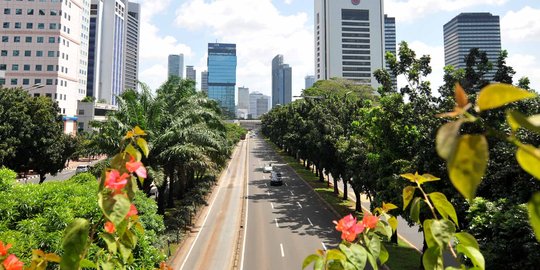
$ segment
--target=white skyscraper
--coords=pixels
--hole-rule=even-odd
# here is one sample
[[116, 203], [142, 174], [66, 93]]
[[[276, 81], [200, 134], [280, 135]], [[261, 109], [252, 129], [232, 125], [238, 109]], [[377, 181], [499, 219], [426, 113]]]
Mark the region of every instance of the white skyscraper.
[[49, 97], [57, 102], [64, 121], [65, 133], [76, 133], [77, 101], [83, 99], [86, 94], [87, 59], [89, 39], [88, 35], [90, 11], [90, 2], [86, 0], [72, 0], [70, 1], [0, 1], [1, 20], [2, 25], [0, 49], [0, 85], [7, 87], [22, 87], [28, 89], [31, 95]]
[[315, 62], [316, 80], [325, 80], [334, 77], [340, 77], [377, 87], [378, 83], [372, 75], [374, 71], [384, 67], [384, 9], [382, 0], [315, 0]]
[[181, 78], [183, 78], [184, 61], [184, 57], [183, 53], [178, 55], [169, 55], [168, 58], [168, 76], [177, 76]]
[[128, 10], [126, 23], [126, 50], [125, 73], [125, 89], [138, 89], [138, 78], [139, 56], [140, 25], [141, 12], [140, 3], [128, 2]]
[[239, 87], [238, 90], [238, 98], [237, 113], [237, 117], [240, 118], [247, 118], [248, 113], [249, 115], [250, 97], [249, 92], [249, 88], [245, 87]]

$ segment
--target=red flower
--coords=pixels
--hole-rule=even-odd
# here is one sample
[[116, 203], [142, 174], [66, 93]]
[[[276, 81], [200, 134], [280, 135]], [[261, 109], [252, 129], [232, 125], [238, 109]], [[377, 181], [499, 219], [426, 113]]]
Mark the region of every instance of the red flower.
[[11, 254], [5, 259], [3, 263], [5, 270], [22, 270], [24, 265], [23, 262], [19, 261], [17, 257], [15, 255]]
[[10, 249], [12, 245], [10, 244], [8, 244], [4, 246], [4, 244], [1, 240], [0, 243], [0, 257], [6, 256], [9, 253], [7, 253], [9, 249]]
[[130, 217], [138, 214], [138, 212], [134, 204], [131, 204], [130, 209], [127, 215], [128, 219]]
[[341, 238], [346, 241], [351, 242], [355, 240], [356, 236], [364, 230], [364, 224], [360, 223], [357, 223], [357, 219], [355, 218], [350, 214], [346, 216], [337, 222], [335, 221], [333, 222], [337, 225], [335, 230], [343, 232], [342, 233]]
[[110, 234], [114, 233], [116, 229], [115, 230], [115, 226], [112, 222], [108, 221], [107, 221], [104, 226], [106, 232], [110, 233]]
[[132, 157], [134, 156], [130, 156], [130, 161], [126, 163], [126, 169], [131, 173], [135, 172], [139, 177], [145, 178], [147, 177], [147, 173], [146, 169], [140, 161], [134, 161], [136, 160]]
[[367, 228], [374, 229], [376, 226], [378, 222], [379, 218], [376, 216], [372, 215], [369, 213], [365, 213], [365, 214], [362, 221], [363, 226]]
[[113, 170], [106, 173], [106, 177], [105, 186], [110, 189], [114, 190], [118, 193], [121, 192], [122, 188], [127, 184], [127, 179], [129, 176], [129, 174], [125, 173], [120, 176], [120, 175], [119, 171], [115, 170]]

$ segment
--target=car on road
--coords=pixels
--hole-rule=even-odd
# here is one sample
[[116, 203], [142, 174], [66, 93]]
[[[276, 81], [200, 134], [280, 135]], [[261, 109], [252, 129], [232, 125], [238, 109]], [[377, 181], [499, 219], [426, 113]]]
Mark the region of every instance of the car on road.
[[270, 184], [271, 186], [278, 185], [280, 186], [283, 185], [283, 181], [282, 174], [278, 172], [272, 172], [271, 175], [271, 179]]
[[273, 171], [273, 169], [272, 164], [270, 164], [268, 165], [263, 167], [263, 172], [265, 173], [269, 173]]
[[90, 168], [90, 166], [88, 165], [78, 165], [76, 168], [75, 173], [77, 174], [85, 172], [88, 172]]

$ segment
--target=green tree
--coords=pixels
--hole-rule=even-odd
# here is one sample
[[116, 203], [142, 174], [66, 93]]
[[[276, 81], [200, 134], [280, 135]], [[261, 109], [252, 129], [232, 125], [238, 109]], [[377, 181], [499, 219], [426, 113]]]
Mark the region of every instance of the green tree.
[[499, 55], [497, 61], [495, 68], [496, 66], [496, 72], [493, 81], [502, 83], [511, 84], [513, 83], [513, 77], [516, 73], [512, 67], [506, 64], [506, 60], [508, 56], [508, 52], [506, 50], [502, 50]]
[[472, 48], [469, 52], [464, 58], [465, 68], [465, 76], [461, 82], [461, 85], [466, 89], [472, 89], [477, 92], [484, 87], [489, 84], [489, 80], [484, 76], [493, 69], [493, 63], [490, 62], [485, 51], [481, 51], [480, 49], [476, 48]]

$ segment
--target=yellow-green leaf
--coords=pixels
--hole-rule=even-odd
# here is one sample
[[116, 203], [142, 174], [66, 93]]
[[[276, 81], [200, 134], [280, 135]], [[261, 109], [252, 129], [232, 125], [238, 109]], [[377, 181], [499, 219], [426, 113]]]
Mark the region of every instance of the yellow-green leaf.
[[424, 269], [437, 270], [443, 270], [444, 268], [441, 248], [437, 246], [433, 247], [431, 247], [427, 249], [424, 253], [422, 257], [422, 261], [424, 268]]
[[367, 250], [363, 247], [357, 244], [351, 244], [350, 248], [343, 244], [340, 244], [339, 247], [342, 252], [346, 255], [348, 260], [358, 269], [364, 269], [366, 265], [367, 261]]
[[448, 161], [452, 156], [455, 150], [459, 137], [459, 133], [461, 126], [463, 122], [461, 119], [457, 121], [448, 123], [440, 127], [437, 133], [436, 138], [436, 150], [440, 157]]
[[327, 261], [342, 261], [347, 259], [345, 255], [339, 250], [335, 249], [330, 249], [332, 250], [328, 250], [327, 255], [326, 257]]
[[451, 221], [442, 219], [444, 220], [433, 220], [430, 227], [431, 231], [430, 232], [433, 238], [433, 239], [437, 244], [439, 246], [443, 248], [444, 247], [448, 244], [454, 235], [456, 229], [455, 225]]
[[139, 136], [143, 136], [146, 135], [145, 131], [143, 130], [138, 126], [137, 125], [134, 129], [134, 133]]
[[143, 152], [144, 156], [148, 157], [149, 151], [148, 145], [146, 141], [142, 138], [137, 138], [137, 144]]
[[530, 223], [534, 231], [537, 241], [539, 241], [540, 243], [540, 192], [536, 192], [532, 197], [527, 206], [528, 206], [528, 210]]
[[435, 192], [428, 194], [429, 197], [433, 203], [434, 206], [440, 214], [444, 219], [448, 219], [448, 217], [453, 220], [456, 225], [459, 225], [458, 220], [456, 212], [452, 204], [449, 202], [444, 194], [439, 192]]
[[394, 232], [397, 230], [398, 224], [398, 219], [397, 221], [396, 217], [393, 216], [389, 218], [388, 221], [389, 224], [392, 229], [393, 233]]
[[419, 197], [415, 197], [411, 205], [410, 214], [411, 219], [415, 222], [418, 223], [420, 223], [420, 217], [419, 219], [420, 214], [420, 210], [422, 201]]
[[411, 181], [411, 182], [416, 183], [417, 179], [417, 175], [419, 174], [414, 175], [416, 174], [407, 173], [405, 174], [401, 174], [400, 176]]
[[500, 107], [510, 103], [530, 98], [536, 97], [536, 94], [516, 87], [508, 84], [499, 84], [492, 84], [482, 89], [478, 95], [477, 104], [479, 110], [483, 111]]
[[474, 266], [478, 267], [480, 269], [485, 269], [485, 260], [483, 256], [479, 250], [473, 247], [460, 244], [456, 246], [456, 251], [463, 254], [472, 261]]
[[413, 198], [416, 187], [412, 186], [408, 186], [403, 189], [403, 210], [405, 210]]
[[135, 159], [138, 161], [140, 161], [142, 157], [141, 153], [137, 150], [130, 144], [129, 143], [125, 150], [125, 152], [126, 152], [130, 155]]
[[460, 244], [473, 247], [479, 250], [479, 245], [476, 239], [470, 234], [466, 232], [458, 232], [460, 233], [456, 233], [455, 236]]
[[530, 145], [520, 145], [520, 146], [516, 154], [517, 161], [524, 170], [533, 176], [537, 179], [540, 179], [540, 149], [534, 147]]
[[399, 208], [397, 206], [391, 203], [383, 203], [383, 205], [382, 209], [386, 212]]
[[478, 186], [479, 186], [487, 168], [488, 156], [488, 146], [486, 138], [482, 135], [463, 135], [459, 140], [454, 154], [452, 159], [448, 161], [448, 167], [450, 179], [454, 186], [466, 199], [471, 200], [474, 198]]
[[50, 261], [48, 262], [53, 262], [60, 263], [61, 261], [61, 257], [53, 253], [49, 253], [44, 256], [45, 260]]
[[437, 181], [441, 179], [437, 177], [430, 174], [424, 174], [419, 177], [419, 184], [424, 184], [422, 183], [428, 182]]
[[515, 131], [521, 127], [533, 132], [538, 133], [540, 134], [540, 115], [536, 115], [529, 117], [528, 117], [517, 111], [511, 111], [507, 112], [507, 119], [511, 128]]
[[65, 231], [63, 240], [62, 245], [64, 252], [60, 265], [60, 269], [78, 269], [80, 262], [83, 258], [82, 256], [85, 252], [86, 246], [89, 236], [90, 225], [88, 221], [84, 219], [79, 218], [74, 220], [71, 224], [69, 224]]

